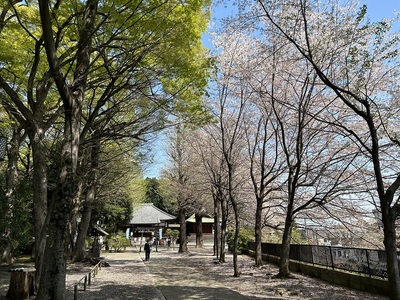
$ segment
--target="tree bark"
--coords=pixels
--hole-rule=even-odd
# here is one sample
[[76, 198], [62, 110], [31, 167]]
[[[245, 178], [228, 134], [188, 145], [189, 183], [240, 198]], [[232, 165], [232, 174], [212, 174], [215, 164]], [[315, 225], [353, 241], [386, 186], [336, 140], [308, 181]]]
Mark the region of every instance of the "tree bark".
[[262, 201], [258, 196], [257, 199], [257, 204], [255, 216], [255, 266], [260, 268], [263, 264], [262, 257], [262, 246], [261, 248], [262, 242], [262, 205], [263, 205]]
[[219, 211], [218, 206], [219, 208], [217, 197], [213, 196], [214, 200], [214, 245], [213, 249], [217, 259], [219, 258], [219, 237], [220, 237], [219, 233], [220, 229], [219, 220]]
[[4, 262], [11, 265], [12, 257], [12, 246], [13, 233], [12, 224], [14, 208], [15, 198], [15, 190], [17, 186], [18, 182], [18, 157], [21, 140], [21, 128], [15, 128], [13, 131], [13, 135], [9, 145], [7, 153], [8, 159], [8, 164], [6, 172], [6, 180], [5, 205], [6, 211], [5, 209], [4, 215], [8, 217], [5, 220], [5, 226], [4, 231], [1, 235], [0, 252], [0, 262]]
[[47, 150], [44, 144], [44, 131], [37, 127], [37, 129], [29, 133], [30, 140], [32, 145], [33, 167], [33, 191], [34, 189], [33, 198], [34, 207], [33, 205], [34, 220], [35, 238], [34, 249], [36, 273], [36, 282], [39, 283], [42, 272], [44, 255], [46, 245], [47, 233], [45, 226], [45, 222], [47, 214], [48, 204], [48, 183], [46, 162]]
[[86, 256], [85, 242], [87, 237], [87, 233], [89, 228], [91, 216], [92, 209], [90, 204], [86, 205], [85, 205], [83, 210], [82, 211], [82, 217], [81, 221], [78, 225], [78, 233], [73, 256], [73, 261], [78, 262], [83, 260]]
[[76, 143], [79, 139], [79, 120], [77, 114], [79, 109], [76, 105], [72, 105], [77, 109], [70, 111], [72, 114], [66, 114], [65, 120], [63, 146], [60, 161], [62, 166], [60, 171], [58, 183], [49, 201], [49, 210], [48, 217], [46, 221], [48, 225], [47, 229], [48, 237], [46, 245], [45, 254], [46, 260], [42, 270], [42, 274], [40, 281], [38, 295], [38, 299], [65, 299], [66, 255], [68, 246], [70, 213], [73, 209], [73, 204], [77, 189], [76, 170], [77, 163], [75, 150], [77, 151]]
[[187, 242], [186, 229], [186, 212], [184, 208], [182, 206], [179, 210], [178, 216], [179, 216], [180, 229], [179, 238], [179, 249], [178, 251], [179, 253], [188, 252]]
[[220, 254], [219, 261], [220, 263], [224, 263], [226, 262], [225, 251], [225, 246], [227, 230], [227, 207], [226, 203], [224, 199], [220, 199], [221, 209], [221, 228], [220, 241]]
[[96, 189], [97, 183], [99, 162], [100, 150], [100, 145], [98, 142], [91, 146], [91, 154], [89, 172], [89, 179], [87, 183], [87, 189], [85, 195], [85, 200], [83, 204], [82, 218], [80, 223], [78, 227], [78, 234], [76, 242], [74, 248], [73, 261], [81, 261], [86, 255], [85, 246], [85, 242], [89, 228], [91, 215], [93, 204], [96, 198]]
[[9, 288], [7, 292], [6, 299], [30, 299], [34, 295], [36, 290], [35, 281], [35, 273], [32, 269], [28, 271], [13, 271], [11, 272]]
[[203, 225], [202, 220], [202, 216], [197, 214], [195, 214], [196, 226], [196, 248], [203, 248], [203, 232], [202, 227]]
[[282, 240], [282, 247], [279, 266], [279, 272], [277, 276], [277, 277], [282, 278], [286, 278], [290, 276], [290, 271], [289, 267], [290, 259], [289, 261], [290, 253], [290, 247], [292, 232], [292, 230], [294, 222], [290, 214], [289, 216], [289, 213], [286, 217], [284, 232]]
[[[390, 290], [390, 300], [396, 300], [400, 299], [400, 291], [399, 268], [399, 263], [397, 253], [396, 223], [396, 215], [391, 207], [387, 207], [386, 208], [387, 204], [381, 204], [382, 210], [382, 219], [384, 226], [384, 243], [386, 252], [387, 268]], [[386, 193], [385, 198], [389, 196]], [[391, 201], [387, 201], [387, 203], [391, 203]]]
[[234, 273], [234, 277], [238, 277], [240, 276], [240, 272], [238, 264], [238, 241], [240, 230], [239, 212], [237, 206], [236, 202], [232, 200], [232, 205], [235, 217], [235, 227], [234, 238], [233, 257]]

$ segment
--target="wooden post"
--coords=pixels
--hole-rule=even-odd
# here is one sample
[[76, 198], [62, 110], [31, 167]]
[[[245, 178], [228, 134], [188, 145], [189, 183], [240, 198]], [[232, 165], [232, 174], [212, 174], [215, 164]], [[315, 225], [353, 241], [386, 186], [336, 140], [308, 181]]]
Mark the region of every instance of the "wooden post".
[[12, 269], [10, 271], [11, 273], [9, 289], [6, 296], [6, 299], [15, 300], [19, 300], [28, 299], [35, 294], [36, 290], [35, 275], [36, 269], [32, 268], [28, 269], [22, 268]]
[[77, 291], [78, 286], [76, 285], [74, 285], [74, 300], [77, 300], [78, 299], [77, 295], [78, 293], [78, 289]]
[[84, 291], [86, 291], [86, 288], [88, 279], [87, 275], [85, 275], [84, 282]]

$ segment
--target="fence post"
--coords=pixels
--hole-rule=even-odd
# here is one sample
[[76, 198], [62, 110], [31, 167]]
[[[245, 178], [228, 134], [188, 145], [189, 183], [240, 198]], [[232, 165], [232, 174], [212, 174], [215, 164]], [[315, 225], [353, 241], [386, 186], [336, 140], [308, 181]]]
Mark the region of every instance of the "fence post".
[[332, 251], [332, 247], [330, 245], [329, 248], [331, 260], [331, 265], [332, 269], [336, 268], [334, 267], [334, 263]]
[[84, 291], [86, 291], [87, 282], [88, 280], [87, 275], [85, 275], [84, 282]]
[[372, 276], [371, 271], [369, 259], [369, 256], [368, 249], [365, 249], [366, 253], [367, 263], [369, 278], [370, 277]]
[[311, 257], [313, 266], [314, 266], [314, 262], [313, 249], [313, 245], [310, 245], [311, 253]]
[[74, 285], [74, 300], [77, 300], [77, 287], [78, 289], [77, 285]]
[[91, 272], [89, 272], [88, 275], [88, 285], [91, 285]]

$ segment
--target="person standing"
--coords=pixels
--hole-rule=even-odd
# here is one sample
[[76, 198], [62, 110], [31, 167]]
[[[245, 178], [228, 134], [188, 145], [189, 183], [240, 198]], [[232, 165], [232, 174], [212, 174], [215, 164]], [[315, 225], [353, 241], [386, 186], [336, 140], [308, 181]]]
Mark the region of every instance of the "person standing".
[[150, 257], [151, 248], [151, 244], [149, 239], [148, 238], [144, 246], [145, 254], [145, 261], [149, 261]]

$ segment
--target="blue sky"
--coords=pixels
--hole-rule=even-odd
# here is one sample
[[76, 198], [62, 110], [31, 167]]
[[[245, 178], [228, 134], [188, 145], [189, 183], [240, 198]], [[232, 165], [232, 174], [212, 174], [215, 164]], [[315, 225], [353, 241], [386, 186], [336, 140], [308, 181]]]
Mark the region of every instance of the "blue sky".
[[155, 178], [160, 177], [162, 169], [164, 168], [168, 159], [166, 151], [168, 146], [168, 144], [166, 140], [166, 136], [162, 132], [157, 135], [155, 139], [152, 143], [152, 147], [151, 154], [153, 157], [152, 161], [145, 169], [144, 173], [144, 177]]
[[394, 17], [395, 15], [395, 11], [400, 11], [400, 0], [361, 0], [360, 3], [362, 4], [366, 4], [368, 8], [367, 10], [368, 14], [372, 21], [377, 21], [383, 19], [387, 17]]

